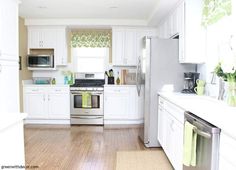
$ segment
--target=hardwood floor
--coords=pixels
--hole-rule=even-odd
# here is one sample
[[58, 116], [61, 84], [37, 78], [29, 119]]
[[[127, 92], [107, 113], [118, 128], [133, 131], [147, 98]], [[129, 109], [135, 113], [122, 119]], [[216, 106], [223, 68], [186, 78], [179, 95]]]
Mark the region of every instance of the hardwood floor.
[[58, 125], [25, 125], [25, 145], [26, 165], [37, 166], [41, 169], [45, 170], [47, 169], [54, 170], [52, 169], [71, 170], [112, 170], [115, 168], [116, 152], [126, 150], [148, 150], [143, 145], [138, 138], [138, 128], [121, 128], [117, 129], [111, 128], [105, 128], [101, 126], [80, 126]]

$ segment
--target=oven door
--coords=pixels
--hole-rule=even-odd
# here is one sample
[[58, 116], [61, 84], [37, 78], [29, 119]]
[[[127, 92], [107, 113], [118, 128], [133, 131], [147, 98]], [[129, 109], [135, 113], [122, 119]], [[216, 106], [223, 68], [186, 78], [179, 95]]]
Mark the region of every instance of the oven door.
[[84, 115], [88, 116], [97, 115], [95, 116], [103, 115], [103, 91], [86, 91], [91, 93], [91, 108], [84, 108], [82, 105], [82, 95], [83, 91], [71, 91], [71, 115], [75, 116], [78, 115]]

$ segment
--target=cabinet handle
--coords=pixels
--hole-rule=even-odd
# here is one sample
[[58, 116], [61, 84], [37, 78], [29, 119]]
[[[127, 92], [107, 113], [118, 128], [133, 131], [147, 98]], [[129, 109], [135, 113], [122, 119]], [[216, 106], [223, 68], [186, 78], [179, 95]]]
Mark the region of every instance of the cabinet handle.
[[50, 95], [48, 95], [48, 101], [50, 101]]
[[2, 51], [0, 49], [0, 57], [2, 55]]
[[54, 90], [57, 92], [58, 92], [62, 91], [59, 89]]
[[37, 89], [32, 89], [32, 91], [36, 92], [40, 90]]
[[0, 63], [0, 74], [2, 71], [2, 65]]
[[43, 99], [45, 102], [45, 95], [43, 95]]

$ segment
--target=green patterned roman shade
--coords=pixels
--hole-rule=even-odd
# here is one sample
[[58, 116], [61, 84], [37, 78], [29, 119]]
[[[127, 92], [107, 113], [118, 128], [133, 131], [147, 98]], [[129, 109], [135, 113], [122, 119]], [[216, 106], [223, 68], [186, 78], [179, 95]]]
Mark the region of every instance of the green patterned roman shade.
[[223, 17], [229, 15], [231, 15], [232, 9], [232, 4], [231, 0], [204, 0], [204, 4], [202, 16], [202, 25], [206, 27], [207, 26], [215, 23]]
[[111, 31], [109, 30], [75, 30], [77, 31], [72, 31], [71, 38], [71, 47], [75, 48], [78, 47], [90, 47], [94, 48], [99, 47], [104, 48], [108, 47], [107, 48], [111, 47]]

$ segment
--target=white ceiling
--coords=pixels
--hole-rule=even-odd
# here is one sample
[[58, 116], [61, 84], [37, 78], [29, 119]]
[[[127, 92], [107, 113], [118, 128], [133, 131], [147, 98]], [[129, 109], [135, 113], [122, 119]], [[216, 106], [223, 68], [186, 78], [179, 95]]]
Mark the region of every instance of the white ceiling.
[[116, 20], [120, 19], [131, 20], [138, 20], [147, 21], [154, 20], [153, 17], [159, 17], [172, 8], [179, 0], [22, 0], [19, 9], [19, 15], [24, 18], [29, 19], [91, 19], [103, 19]]

